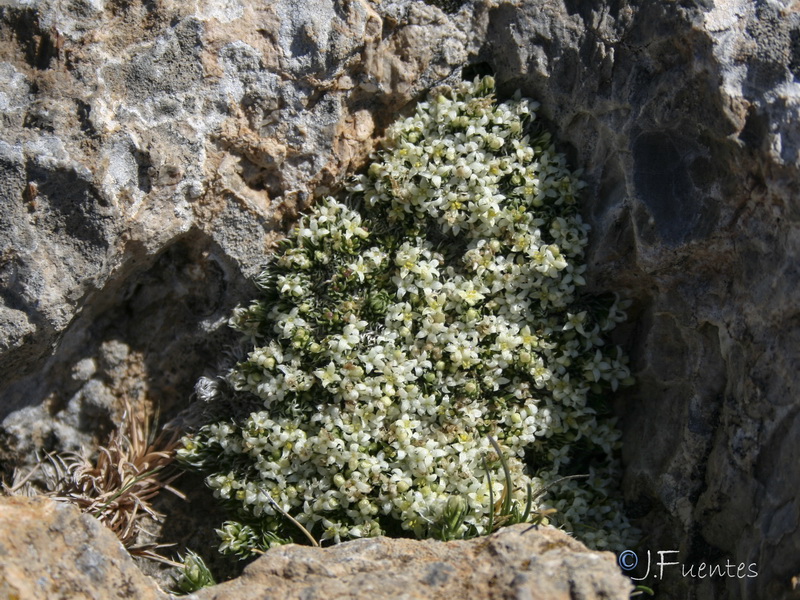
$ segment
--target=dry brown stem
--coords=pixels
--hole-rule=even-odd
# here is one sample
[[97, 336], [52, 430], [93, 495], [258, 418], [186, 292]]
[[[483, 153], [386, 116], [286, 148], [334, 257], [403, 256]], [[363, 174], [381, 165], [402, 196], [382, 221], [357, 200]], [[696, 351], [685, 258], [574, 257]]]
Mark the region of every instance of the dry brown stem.
[[144, 517], [148, 515], [156, 521], [164, 517], [152, 507], [151, 501], [163, 488], [184, 499], [183, 494], [170, 485], [179, 475], [169, 469], [175, 457], [175, 449], [179, 442], [180, 432], [163, 430], [157, 437], [152, 437], [151, 426], [154, 417], [147, 410], [136, 412], [127, 401], [121, 427], [114, 431], [106, 444], [98, 449], [96, 458], [92, 460], [84, 453], [46, 453], [34, 470], [7, 491], [14, 493], [25, 485], [33, 474], [40, 469], [44, 473], [49, 496], [57, 500], [71, 502], [109, 527], [131, 553], [145, 556], [153, 552], [151, 547], [134, 548]]

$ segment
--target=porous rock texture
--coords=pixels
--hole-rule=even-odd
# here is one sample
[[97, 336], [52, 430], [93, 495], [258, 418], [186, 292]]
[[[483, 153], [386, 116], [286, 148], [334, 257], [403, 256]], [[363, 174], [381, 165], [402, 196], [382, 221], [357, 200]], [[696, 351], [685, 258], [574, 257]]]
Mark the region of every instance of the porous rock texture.
[[383, 537], [351, 541], [325, 549], [294, 545], [273, 548], [247, 568], [240, 577], [230, 582], [202, 590], [193, 596], [198, 600], [241, 600], [255, 598], [279, 598], [287, 600], [370, 600], [380, 598], [403, 600], [450, 600], [454, 598], [510, 598], [536, 600], [604, 599], [611, 600], [627, 600], [633, 587], [629, 579], [619, 572], [614, 554], [588, 551], [584, 546], [557, 529], [518, 524], [484, 538], [444, 543], [433, 540], [392, 539]]
[[491, 69], [503, 93], [521, 92], [542, 102], [541, 114], [576, 165], [586, 169], [585, 215], [593, 228], [588, 270], [593, 291], [616, 291], [634, 300], [631, 324], [618, 335], [631, 354], [639, 384], [618, 402], [624, 430], [625, 496], [645, 535], [641, 551], [678, 550], [680, 563], [756, 563], [758, 577], [683, 577], [679, 568], [665, 569], [663, 580], [648, 580], [663, 598], [793, 598], [791, 578], [800, 574], [800, 404], [800, 314], [797, 301], [800, 138], [800, 5], [790, 0], [578, 0], [423, 2], [416, 0], [217, 0], [189, 3], [172, 0], [13, 0], [0, 7], [0, 201], [0, 430], [0, 455], [5, 471], [31, 460], [34, 449], [72, 449], [97, 442], [119, 420], [123, 398], [151, 402], [172, 415], [188, 401], [194, 380], [213, 367], [229, 336], [224, 322], [231, 308], [254, 293], [246, 278], [256, 273], [270, 244], [317, 195], [338, 188], [346, 175], [362, 164], [386, 125], [432, 87]]
[[[243, 575], [232, 581], [200, 591], [191, 597], [197, 600], [278, 599], [328, 600], [333, 599], [370, 600], [380, 599], [521, 598], [536, 600], [586, 599], [627, 600], [632, 584], [617, 568], [614, 554], [593, 552], [557, 529], [520, 524], [501, 530], [489, 537], [449, 543], [403, 539], [375, 538], [354, 541], [323, 549], [294, 545], [273, 548], [245, 569]], [[113, 533], [92, 517], [81, 514], [76, 507], [45, 498], [0, 497], [0, 526], [4, 534], [0, 542], [0, 598], [95, 599], [135, 598], [139, 600], [166, 600], [170, 596], [140, 571]]]
[[0, 540], [0, 597], [6, 599], [32, 599], [109, 600], [118, 599], [165, 600], [168, 596], [159, 590], [150, 578], [144, 575], [113, 533], [94, 518], [83, 514], [74, 506], [44, 498], [2, 497], [0, 501], [0, 531], [4, 532]]

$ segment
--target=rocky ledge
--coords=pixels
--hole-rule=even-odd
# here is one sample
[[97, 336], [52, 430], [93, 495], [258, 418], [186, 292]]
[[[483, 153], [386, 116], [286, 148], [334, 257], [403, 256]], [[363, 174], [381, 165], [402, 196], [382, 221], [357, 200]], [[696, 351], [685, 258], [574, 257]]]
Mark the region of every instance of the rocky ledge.
[[[628, 600], [631, 581], [620, 572], [613, 553], [591, 551], [559, 530], [522, 524], [503, 529], [490, 536], [466, 541], [445, 542], [379, 538], [357, 540], [322, 549], [295, 545], [275, 547], [247, 567], [239, 579], [204, 589], [190, 597], [198, 600], [277, 599], [319, 600], [340, 599], [358, 600], [395, 599], [507, 598], [553, 600], [585, 599]], [[5, 532], [0, 547], [0, 596], [7, 598], [123, 599], [164, 600], [171, 597], [142, 573], [111, 531], [73, 506], [43, 498], [0, 497], [0, 531]]]

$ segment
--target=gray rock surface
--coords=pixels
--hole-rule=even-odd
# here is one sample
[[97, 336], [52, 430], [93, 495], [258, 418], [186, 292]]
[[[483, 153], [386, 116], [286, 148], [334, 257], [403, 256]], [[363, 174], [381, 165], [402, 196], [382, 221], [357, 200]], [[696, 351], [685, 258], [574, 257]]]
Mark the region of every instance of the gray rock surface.
[[521, 44], [506, 46], [498, 68], [509, 83], [538, 98], [562, 139], [574, 148], [575, 161], [586, 168], [591, 187], [587, 209], [594, 231], [589, 269], [596, 289], [616, 289], [637, 299], [628, 339], [639, 386], [618, 408], [624, 420], [625, 494], [645, 533], [644, 549], [680, 551], [675, 559], [685, 564], [757, 564], [758, 577], [684, 578], [679, 569], [666, 570], [664, 581], [654, 582], [660, 597], [777, 598], [791, 595], [791, 578], [800, 572], [797, 483], [800, 479], [797, 430], [800, 353], [796, 292], [798, 282], [798, 114], [800, 90], [797, 80], [800, 12], [777, 3], [719, 2], [680, 6], [657, 2], [617, 7], [552, 2], [545, 9], [509, 11], [494, 21], [497, 32], [507, 31]]
[[199, 600], [240, 600], [258, 598], [279, 598], [287, 600], [373, 600], [380, 599], [413, 600], [447, 600], [455, 598], [512, 598], [536, 600], [558, 600], [583, 599], [628, 600], [632, 586], [629, 579], [620, 573], [613, 553], [592, 552], [559, 530], [520, 524], [502, 530], [488, 537], [447, 543], [431, 540], [376, 538], [357, 540], [324, 549], [292, 545], [272, 549], [246, 568], [240, 577], [230, 582], [199, 591], [193, 597]]
[[123, 396], [153, 402], [169, 415], [185, 404], [198, 377], [213, 367], [229, 336], [223, 323], [233, 305], [253, 293], [246, 278], [257, 271], [266, 250], [316, 194], [339, 187], [347, 173], [363, 164], [377, 137], [402, 109], [445, 80], [491, 67], [503, 93], [519, 89], [541, 102], [543, 115], [589, 183], [584, 213], [593, 227], [589, 274], [595, 291], [618, 291], [634, 299], [631, 325], [618, 335], [633, 357], [639, 385], [618, 403], [625, 435], [625, 494], [646, 535], [642, 550], [678, 550], [682, 563], [757, 563], [758, 577], [685, 578], [674, 569], [656, 584], [661, 598], [791, 598], [791, 578], [800, 574], [799, 436], [800, 324], [797, 311], [800, 172], [800, 10], [789, 0], [606, 1], [543, 0], [537, 3], [489, 0], [447, 4], [448, 12], [415, 0], [212, 1], [199, 3], [8, 1], [0, 10], [0, 356], [0, 457], [6, 470], [30, 460], [35, 447], [64, 449], [93, 444], [119, 419]]

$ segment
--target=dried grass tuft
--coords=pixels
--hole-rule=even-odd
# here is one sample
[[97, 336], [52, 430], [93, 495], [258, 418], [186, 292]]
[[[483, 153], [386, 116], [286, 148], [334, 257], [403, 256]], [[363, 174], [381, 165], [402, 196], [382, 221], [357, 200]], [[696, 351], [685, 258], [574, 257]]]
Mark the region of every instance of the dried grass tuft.
[[107, 443], [99, 448], [94, 461], [85, 453], [44, 453], [34, 469], [10, 488], [5, 488], [8, 493], [32, 493], [29, 481], [37, 471], [41, 472], [47, 490], [44, 494], [56, 500], [74, 503], [85, 513], [95, 517], [114, 532], [130, 553], [157, 560], [161, 558], [155, 553], [152, 545], [135, 547], [135, 543], [146, 516], [160, 522], [164, 516], [153, 508], [151, 500], [164, 489], [184, 499], [183, 493], [170, 486], [180, 473], [170, 468], [175, 458], [175, 451], [180, 439], [180, 432], [164, 430], [156, 437], [152, 431], [153, 415], [148, 410], [135, 411], [127, 401], [121, 426], [112, 433]]

